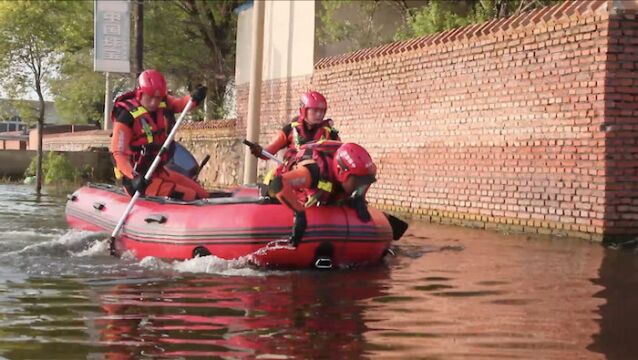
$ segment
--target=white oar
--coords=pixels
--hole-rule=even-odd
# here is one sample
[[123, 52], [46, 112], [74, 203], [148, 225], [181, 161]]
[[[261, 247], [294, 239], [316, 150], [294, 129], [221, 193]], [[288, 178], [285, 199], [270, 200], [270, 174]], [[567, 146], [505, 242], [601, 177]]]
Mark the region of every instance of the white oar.
[[[150, 181], [151, 177], [161, 161], [161, 155], [165, 153], [172, 142], [176, 132], [186, 115], [194, 105], [193, 99], [190, 99], [172, 129], [167, 138], [144, 177], [146, 182]], [[125, 222], [128, 215], [132, 209], [135, 203], [141, 195], [137, 190], [129, 202], [125, 210], [111, 235], [109, 246], [111, 255], [115, 255], [115, 241]]]

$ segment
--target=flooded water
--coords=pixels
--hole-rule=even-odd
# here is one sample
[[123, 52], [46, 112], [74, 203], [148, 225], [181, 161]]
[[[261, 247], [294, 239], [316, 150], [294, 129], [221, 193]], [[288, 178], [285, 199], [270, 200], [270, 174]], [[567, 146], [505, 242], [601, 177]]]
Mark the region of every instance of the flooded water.
[[108, 257], [104, 235], [68, 230], [64, 218], [64, 195], [44, 195], [37, 199], [30, 187], [0, 184], [0, 358], [17, 359], [255, 358], [264, 359], [353, 359], [357, 358], [402, 359], [518, 359], [638, 359], [638, 256], [632, 252], [607, 250], [597, 244], [561, 239], [542, 239], [419, 223], [413, 223], [406, 236], [396, 243], [396, 255], [374, 268], [325, 272], [312, 271], [280, 272], [254, 270], [240, 261], [230, 262], [208, 257], [170, 264], [150, 257], [141, 261]]

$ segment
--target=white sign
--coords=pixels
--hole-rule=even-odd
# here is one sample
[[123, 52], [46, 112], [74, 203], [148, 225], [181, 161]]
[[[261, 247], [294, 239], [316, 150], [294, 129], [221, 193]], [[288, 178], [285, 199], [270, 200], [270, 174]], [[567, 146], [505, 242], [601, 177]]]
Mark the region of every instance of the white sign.
[[130, 8], [128, 0], [95, 0], [94, 13], [94, 71], [130, 73]]

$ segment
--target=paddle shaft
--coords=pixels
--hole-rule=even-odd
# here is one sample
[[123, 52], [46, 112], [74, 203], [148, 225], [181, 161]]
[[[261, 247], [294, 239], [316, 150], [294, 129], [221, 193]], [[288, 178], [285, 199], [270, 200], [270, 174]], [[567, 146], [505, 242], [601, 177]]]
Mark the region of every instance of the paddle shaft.
[[[279, 159], [269, 152], [265, 150], [262, 147], [261, 154], [261, 155], [266, 157], [278, 163], [278, 164], [282, 164], [284, 162], [283, 161]], [[243, 143], [248, 146], [251, 146], [256, 145], [256, 144], [248, 140], [244, 140]]]
[[[168, 149], [171, 144], [176, 133], [183, 120], [194, 104], [192, 99], [190, 99], [169, 134], [163, 145], [156, 156], [153, 162], [145, 174], [144, 179], [148, 182], [161, 161], [161, 157]], [[125, 222], [128, 215], [138, 199], [141, 195], [139, 191], [136, 191], [127, 206], [111, 235], [109, 245], [111, 254], [114, 255], [115, 251], [115, 241]]]
[[208, 154], [207, 154], [199, 166], [195, 175], [195, 179], [199, 175], [202, 169], [207, 163], [210, 159], [210, 155]]
[[261, 153], [264, 157], [265, 156], [279, 164], [283, 164], [283, 161], [277, 158], [272, 154], [265, 150], [262, 150]]

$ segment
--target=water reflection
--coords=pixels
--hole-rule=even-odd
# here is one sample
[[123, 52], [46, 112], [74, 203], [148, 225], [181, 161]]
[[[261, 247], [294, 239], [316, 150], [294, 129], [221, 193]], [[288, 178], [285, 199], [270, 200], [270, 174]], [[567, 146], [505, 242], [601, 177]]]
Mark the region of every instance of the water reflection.
[[96, 246], [101, 236], [68, 232], [64, 222], [64, 199], [49, 195], [34, 203], [32, 195], [20, 187], [0, 187], [0, 357], [11, 359], [133, 359], [145, 357], [170, 358], [333, 358], [528, 359], [638, 359], [638, 345], [632, 340], [638, 329], [638, 255], [630, 252], [605, 250], [599, 245], [576, 240], [536, 238], [414, 222], [408, 236], [398, 242], [398, 254], [385, 266], [352, 271], [272, 273], [216, 262], [169, 264], [151, 258], [141, 262], [113, 258]]
[[[490, 232], [414, 223], [411, 231], [428, 238], [428, 244], [439, 251], [429, 251], [423, 257], [403, 262], [394, 268], [387, 292], [393, 297], [368, 316], [369, 331], [364, 334], [373, 351], [372, 356], [380, 358], [435, 358], [439, 359], [480, 358], [543, 358], [601, 358], [587, 349], [591, 336], [599, 331], [593, 311], [603, 302], [593, 296], [602, 288], [589, 280], [596, 276], [602, 257], [602, 250], [598, 245], [564, 239], [554, 241], [523, 236], [506, 236]], [[413, 240], [407, 237], [406, 245], [411, 246]], [[461, 247], [461, 251], [448, 251]]]
[[606, 300], [605, 303], [599, 306], [598, 313], [600, 317], [600, 333], [593, 335], [593, 342], [588, 348], [593, 351], [605, 354], [609, 360], [638, 359], [638, 343], [635, 338], [638, 333], [638, 255], [630, 250], [606, 250], [597, 278], [592, 279], [593, 283], [605, 287], [595, 296]]
[[371, 272], [351, 271], [335, 273], [296, 273], [258, 278], [211, 279], [189, 278], [170, 283], [161, 282], [131, 285], [119, 285], [100, 295], [103, 308], [107, 315], [97, 322], [102, 341], [111, 345], [110, 355], [117, 354], [121, 358], [143, 356], [212, 356], [235, 357], [316, 358], [334, 358], [336, 354], [344, 358], [360, 358], [364, 353], [363, 333], [368, 330], [363, 317], [364, 301], [382, 294], [382, 280], [388, 278], [388, 269], [378, 268]]
[[[51, 353], [60, 358], [98, 356], [113, 359], [132, 359], [144, 356], [159, 357], [195, 357], [253, 358], [258, 355], [263, 358], [334, 358], [338, 353], [340, 358], [359, 358], [365, 355], [364, 333], [368, 330], [364, 314], [369, 299], [384, 295], [384, 283], [389, 277], [389, 269], [381, 267], [365, 271], [346, 271], [325, 273], [303, 272], [256, 277], [193, 277], [150, 281], [141, 280], [105, 287], [64, 280], [40, 282], [31, 280], [19, 286], [15, 284], [11, 292], [16, 293], [18, 286], [26, 291], [22, 296], [14, 296], [13, 314], [3, 320], [0, 347], [8, 358], [34, 358]], [[8, 309], [8, 304], [3, 302], [3, 308]]]

